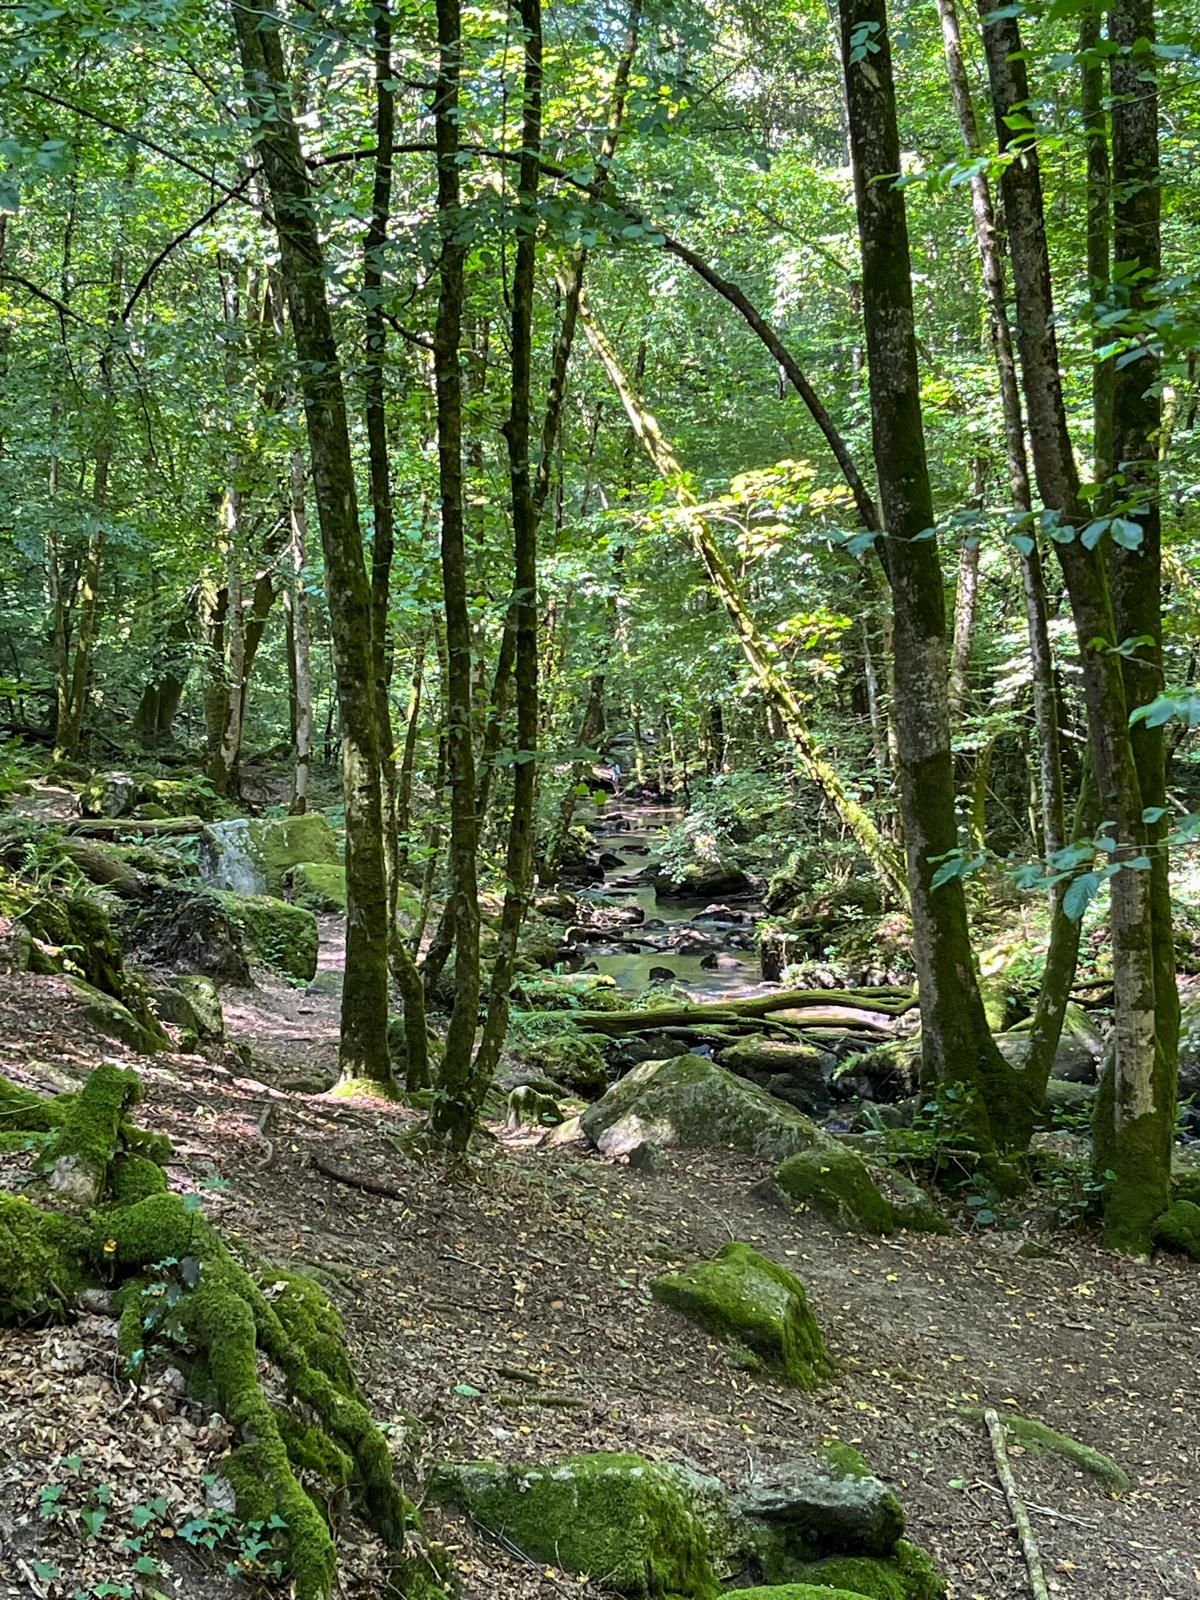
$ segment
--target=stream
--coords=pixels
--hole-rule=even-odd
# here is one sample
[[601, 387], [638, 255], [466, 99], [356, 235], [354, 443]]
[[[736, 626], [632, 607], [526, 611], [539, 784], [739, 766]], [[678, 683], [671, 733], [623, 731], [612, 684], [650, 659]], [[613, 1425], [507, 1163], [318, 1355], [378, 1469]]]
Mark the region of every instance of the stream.
[[661, 830], [680, 818], [678, 809], [631, 802], [592, 820], [593, 837], [604, 863], [604, 879], [582, 890], [583, 908], [613, 909], [630, 919], [597, 942], [597, 931], [586, 926], [578, 931], [588, 933], [583, 969], [611, 976], [619, 990], [633, 997], [657, 982], [682, 986], [695, 1001], [769, 993], [779, 986], [761, 981], [757, 942], [757, 921], [764, 911], [759, 903], [744, 899], [718, 900], [660, 895], [647, 874], [657, 863], [657, 848]]

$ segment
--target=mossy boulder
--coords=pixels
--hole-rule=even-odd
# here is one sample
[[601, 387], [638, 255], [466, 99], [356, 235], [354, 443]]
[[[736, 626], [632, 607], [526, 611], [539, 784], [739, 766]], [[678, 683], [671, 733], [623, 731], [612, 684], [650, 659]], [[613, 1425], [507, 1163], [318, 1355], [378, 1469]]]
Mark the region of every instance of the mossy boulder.
[[867, 1600], [860, 1592], [806, 1583], [789, 1583], [780, 1585], [758, 1586], [752, 1589], [728, 1590], [724, 1592], [738, 1600]]
[[140, 1054], [149, 1054], [167, 1046], [169, 1040], [156, 1019], [140, 1020], [125, 1004], [81, 979], [68, 974], [66, 978], [84, 1020], [98, 1032]]
[[293, 902], [318, 914], [346, 914], [348, 906], [345, 866], [339, 863], [329, 862], [303, 862], [291, 868], [286, 878]]
[[[1076, 1002], [1070, 1002], [1065, 1010], [1063, 1026], [1051, 1071], [1052, 1079], [1078, 1084], [1095, 1084], [1104, 1048], [1104, 1041], [1092, 1019]], [[1032, 1019], [1026, 1018], [997, 1035], [997, 1042], [1006, 1058], [1019, 1067], [1028, 1051], [1028, 1034]]]
[[949, 1224], [922, 1189], [892, 1170], [871, 1167], [855, 1151], [843, 1145], [836, 1148], [801, 1152], [784, 1160], [774, 1171], [768, 1184], [789, 1202], [810, 1209], [848, 1226], [870, 1234], [888, 1235], [902, 1228], [943, 1233], [949, 1232]]
[[232, 921], [241, 932], [251, 956], [294, 979], [310, 981], [316, 972], [319, 940], [316, 918], [311, 911], [269, 895], [241, 895], [218, 890], [217, 897]]
[[721, 1484], [688, 1468], [624, 1453], [570, 1456], [540, 1467], [483, 1462], [436, 1467], [426, 1487], [433, 1502], [458, 1506], [484, 1529], [502, 1534], [533, 1560], [591, 1575], [606, 1588], [631, 1597], [674, 1595], [706, 1600], [717, 1593], [727, 1552], [736, 1539]]
[[742, 867], [732, 860], [698, 861], [694, 860], [680, 866], [662, 866], [650, 868], [646, 875], [658, 893], [667, 898], [701, 898], [711, 900], [748, 893], [753, 886], [751, 879]]
[[1158, 1220], [1154, 1229], [1154, 1242], [1162, 1248], [1183, 1254], [1194, 1260], [1200, 1260], [1200, 1205], [1186, 1199], [1180, 1199], [1173, 1202]]
[[573, 1032], [532, 1040], [520, 1046], [519, 1059], [521, 1066], [543, 1074], [573, 1093], [590, 1098], [603, 1092], [609, 1082], [607, 1064], [598, 1042], [589, 1036]]
[[42, 1210], [22, 1197], [0, 1192], [0, 1324], [19, 1325], [35, 1322], [63, 1320], [74, 1311], [74, 1297], [83, 1283], [77, 1261], [90, 1233], [86, 1225], [66, 1216]]
[[725, 1246], [715, 1258], [657, 1278], [650, 1287], [653, 1298], [699, 1324], [704, 1329], [747, 1350], [756, 1360], [795, 1387], [812, 1390], [835, 1371], [800, 1279], [748, 1245], [734, 1241]]
[[752, 1592], [780, 1600], [790, 1600], [795, 1592], [821, 1600], [829, 1600], [830, 1592], [852, 1594], [865, 1600], [943, 1600], [947, 1583], [927, 1553], [901, 1539], [890, 1556], [837, 1554], [815, 1561], [792, 1560], [785, 1563], [787, 1582], [776, 1579], [777, 1586]]
[[717, 1058], [722, 1066], [766, 1089], [809, 1115], [824, 1115], [829, 1109], [831, 1097], [828, 1085], [834, 1063], [832, 1056], [810, 1045], [791, 1041], [759, 1038], [739, 1041], [719, 1050]]
[[148, 978], [155, 1010], [162, 1020], [180, 1028], [200, 1042], [221, 1042], [224, 1037], [224, 1016], [218, 988], [212, 979], [201, 974], [182, 974], [167, 976], [152, 974]]
[[804, 1114], [710, 1060], [690, 1054], [669, 1060], [645, 1062], [633, 1069], [584, 1112], [581, 1125], [588, 1138], [607, 1154], [623, 1154], [644, 1142], [687, 1148], [730, 1146], [763, 1159], [778, 1161], [803, 1149], [836, 1147], [836, 1141]]
[[192, 816], [208, 820], [222, 815], [227, 808], [226, 802], [205, 778], [198, 776], [168, 779], [144, 773], [115, 770], [94, 774], [79, 795], [79, 808], [82, 816], [117, 818], [138, 814], [145, 818], [185, 817]]
[[245, 893], [265, 892], [277, 896], [283, 891], [288, 873], [300, 864], [337, 864], [339, 859], [336, 835], [327, 818], [317, 811], [301, 815], [258, 819], [239, 818], [207, 828], [202, 836], [202, 849], [207, 877], [215, 886]]

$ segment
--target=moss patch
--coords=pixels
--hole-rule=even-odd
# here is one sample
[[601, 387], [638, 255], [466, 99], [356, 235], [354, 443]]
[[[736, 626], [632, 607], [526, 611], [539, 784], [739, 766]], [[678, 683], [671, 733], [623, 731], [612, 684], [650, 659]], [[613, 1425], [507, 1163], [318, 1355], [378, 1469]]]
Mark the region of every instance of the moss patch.
[[[1048, 1451], [1062, 1456], [1079, 1469], [1097, 1478], [1115, 1492], [1122, 1493], [1130, 1489], [1130, 1479], [1121, 1467], [1108, 1455], [1050, 1427], [1037, 1419], [1006, 1411], [1001, 1414], [1001, 1420], [1007, 1433], [1025, 1447], [1035, 1452]], [[983, 1408], [967, 1407], [961, 1409], [960, 1414], [971, 1421], [983, 1421]]]
[[814, 1593], [828, 1598], [829, 1591], [849, 1592], [868, 1600], [942, 1600], [947, 1584], [926, 1552], [901, 1540], [890, 1557], [835, 1555], [813, 1562], [796, 1562], [788, 1575], [790, 1584], [782, 1589], [761, 1591], [775, 1595], [790, 1593], [792, 1579], [802, 1587], [810, 1585]]
[[293, 902], [319, 914], [347, 914], [348, 904], [345, 866], [332, 862], [304, 862], [293, 867], [287, 875]]
[[311, 911], [268, 895], [239, 895], [226, 891], [218, 891], [216, 897], [240, 931], [248, 948], [259, 960], [291, 977], [306, 981], [311, 980], [316, 970], [318, 950], [318, 930], [315, 917]]
[[599, 1095], [608, 1085], [608, 1073], [606, 1061], [597, 1043], [588, 1036], [571, 1032], [532, 1040], [520, 1048], [519, 1055], [521, 1065], [542, 1074], [573, 1092], [588, 1097]]
[[818, 1325], [809, 1307], [803, 1283], [790, 1272], [743, 1243], [731, 1242], [712, 1260], [697, 1263], [681, 1272], [662, 1275], [651, 1284], [653, 1298], [688, 1317], [710, 1332], [744, 1346], [768, 1367], [796, 1387], [812, 1390], [834, 1372]]
[[488, 1462], [437, 1467], [427, 1488], [431, 1499], [463, 1508], [486, 1529], [503, 1534], [531, 1559], [594, 1575], [609, 1589], [634, 1597], [672, 1594], [706, 1600], [718, 1592], [718, 1575], [713, 1556], [732, 1532], [724, 1526], [724, 1494], [716, 1482], [673, 1464], [650, 1461], [631, 1453], [568, 1457], [544, 1467], [510, 1466]]
[[82, 1204], [94, 1204], [104, 1191], [109, 1165], [119, 1141], [121, 1125], [126, 1111], [140, 1099], [140, 1083], [134, 1072], [104, 1063], [92, 1072], [80, 1093], [76, 1097], [47, 1152], [51, 1187]]
[[1200, 1205], [1188, 1199], [1178, 1199], [1173, 1202], [1156, 1222], [1153, 1237], [1156, 1245], [1183, 1254], [1194, 1260], [1200, 1260]]
[[86, 1226], [62, 1215], [42, 1211], [24, 1198], [0, 1192], [0, 1324], [19, 1324], [47, 1320], [61, 1320], [71, 1313], [73, 1298], [83, 1282], [77, 1261], [88, 1234]]

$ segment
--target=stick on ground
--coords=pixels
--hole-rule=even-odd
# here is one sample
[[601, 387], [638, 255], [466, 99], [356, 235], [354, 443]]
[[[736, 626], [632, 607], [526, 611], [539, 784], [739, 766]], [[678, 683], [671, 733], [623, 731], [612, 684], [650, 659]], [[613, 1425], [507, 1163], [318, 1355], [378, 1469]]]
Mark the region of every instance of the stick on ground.
[[984, 1420], [989, 1434], [997, 1472], [1013, 1517], [1028, 1573], [1033, 1600], [1049, 1600], [1048, 1588], [1038, 1545], [1032, 1529], [1027, 1509], [1018, 1492], [1007, 1453], [1004, 1426], [997, 1412], [990, 1408], [984, 1411]]

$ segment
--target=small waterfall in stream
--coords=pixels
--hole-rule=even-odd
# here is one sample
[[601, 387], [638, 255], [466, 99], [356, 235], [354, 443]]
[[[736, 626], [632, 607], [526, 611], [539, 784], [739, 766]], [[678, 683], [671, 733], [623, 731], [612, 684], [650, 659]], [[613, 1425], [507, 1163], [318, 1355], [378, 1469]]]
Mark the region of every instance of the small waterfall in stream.
[[251, 844], [250, 821], [244, 817], [210, 824], [203, 832], [200, 864], [203, 879], [211, 887], [243, 894], [260, 894], [266, 891], [266, 878], [257, 860]]

